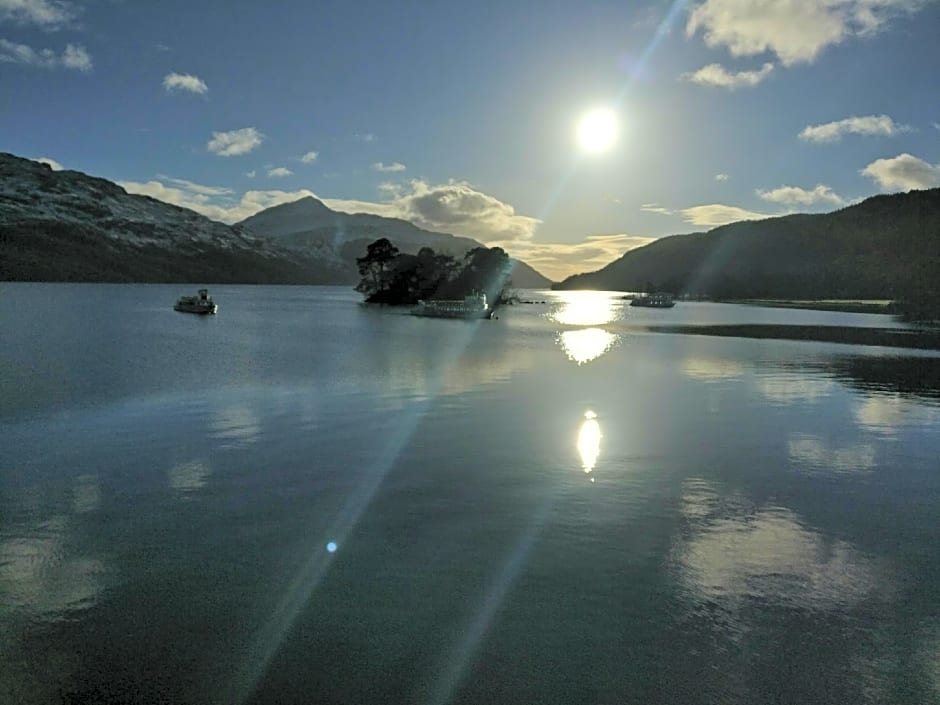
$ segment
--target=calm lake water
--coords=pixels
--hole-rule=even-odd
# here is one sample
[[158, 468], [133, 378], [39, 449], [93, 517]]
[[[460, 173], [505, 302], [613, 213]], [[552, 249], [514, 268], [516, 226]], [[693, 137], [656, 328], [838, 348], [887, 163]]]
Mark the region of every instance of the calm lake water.
[[927, 353], [815, 343], [620, 332], [606, 323], [774, 323], [893, 326], [889, 317], [684, 303], [669, 311], [631, 309], [613, 293], [533, 292], [540, 304], [504, 308], [498, 321], [453, 321], [418, 318], [363, 308], [351, 290], [313, 287], [214, 287], [218, 317], [176, 314], [171, 305], [187, 286], [0, 284], [0, 703], [32, 704], [585, 703], [940, 703], [940, 358]]

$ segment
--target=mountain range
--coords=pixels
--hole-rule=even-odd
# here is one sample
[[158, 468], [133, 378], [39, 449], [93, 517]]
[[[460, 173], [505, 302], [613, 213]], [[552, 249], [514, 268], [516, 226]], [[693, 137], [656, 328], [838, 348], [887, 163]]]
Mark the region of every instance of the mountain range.
[[[404, 252], [415, 252], [423, 246], [458, 256], [481, 244], [471, 239], [423, 230], [405, 221], [366, 214], [347, 214], [334, 211], [313, 197], [267, 209], [234, 226], [213, 221], [193, 211], [140, 195], [129, 194], [116, 183], [75, 171], [53, 171], [48, 165], [0, 152], [0, 280], [308, 284], [355, 284], [358, 280], [355, 258], [364, 254], [368, 243], [385, 236]], [[512, 273], [514, 286], [525, 288], [546, 287], [552, 282], [518, 260]]]
[[755, 221], [738, 222], [700, 233], [665, 237], [628, 252], [596, 272], [575, 275], [553, 286], [558, 289], [595, 289], [633, 291], [663, 290], [681, 294], [719, 298], [839, 298], [894, 299], [936, 297], [940, 275], [940, 188], [899, 194], [875, 196], [835, 212], [823, 214], [796, 214]]
[[[316, 198], [309, 196], [296, 201], [271, 207], [240, 222], [238, 226], [265, 237], [277, 245], [306, 255], [331, 256], [354, 267], [356, 258], [362, 256], [371, 242], [383, 237], [388, 238], [402, 253], [415, 254], [423, 247], [431, 247], [435, 252], [460, 257], [469, 250], [483, 245], [473, 239], [425, 230], [405, 220], [362, 213], [350, 214], [332, 210]], [[513, 259], [510, 275], [513, 286], [521, 288], [544, 288], [553, 283], [524, 262]]]

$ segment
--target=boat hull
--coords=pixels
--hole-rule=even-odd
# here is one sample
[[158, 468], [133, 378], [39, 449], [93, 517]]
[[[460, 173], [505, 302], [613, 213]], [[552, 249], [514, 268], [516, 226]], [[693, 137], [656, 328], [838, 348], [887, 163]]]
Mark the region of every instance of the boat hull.
[[175, 311], [195, 314], [200, 315], [212, 315], [216, 314], [218, 306], [216, 304], [212, 304], [209, 306], [191, 306], [183, 304], [178, 304], [173, 307]]
[[664, 303], [658, 303], [638, 302], [635, 300], [629, 305], [636, 307], [659, 308], [672, 308], [676, 305], [674, 302]]

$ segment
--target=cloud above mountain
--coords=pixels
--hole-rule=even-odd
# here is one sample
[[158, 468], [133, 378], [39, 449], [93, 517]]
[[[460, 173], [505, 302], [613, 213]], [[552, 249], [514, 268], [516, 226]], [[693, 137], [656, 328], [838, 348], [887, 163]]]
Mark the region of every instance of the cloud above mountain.
[[818, 203], [825, 203], [835, 205], [843, 205], [847, 202], [827, 185], [819, 184], [814, 188], [809, 190], [793, 186], [783, 186], [773, 189], [756, 191], [757, 195], [762, 199], [767, 201], [787, 205], [812, 205]]
[[739, 207], [722, 204], [709, 204], [684, 208], [679, 211], [685, 222], [698, 226], [714, 227], [740, 221], [751, 220], [760, 220], [773, 216], [766, 214], [747, 210]]
[[611, 235], [591, 235], [580, 242], [572, 243], [547, 243], [531, 241], [494, 242], [490, 245], [503, 247], [510, 255], [524, 261], [554, 281], [560, 281], [576, 273], [596, 271], [623, 255], [627, 251], [652, 243], [656, 238], [618, 234]]
[[866, 166], [860, 173], [873, 179], [883, 191], [905, 191], [915, 189], [924, 189], [940, 186], [940, 164], [933, 164], [907, 153], [903, 153], [895, 157], [887, 159], [879, 159]]

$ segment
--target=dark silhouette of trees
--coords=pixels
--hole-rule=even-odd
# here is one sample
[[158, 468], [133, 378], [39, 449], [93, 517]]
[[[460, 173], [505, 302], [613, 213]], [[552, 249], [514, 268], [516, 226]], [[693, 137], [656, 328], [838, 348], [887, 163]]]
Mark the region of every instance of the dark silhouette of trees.
[[363, 277], [357, 286], [356, 290], [370, 297], [386, 288], [390, 268], [395, 259], [399, 254], [399, 250], [386, 238], [381, 238], [368, 245], [366, 254], [356, 260], [358, 272]]
[[358, 271], [363, 277], [355, 289], [366, 295], [366, 302], [399, 305], [410, 305], [422, 300], [460, 299], [475, 292], [485, 293], [490, 304], [498, 303], [509, 286], [510, 258], [501, 248], [473, 248], [459, 261], [449, 255], [435, 253], [431, 247], [421, 248], [416, 255], [400, 253], [385, 237], [369, 245], [366, 255], [357, 259]]

